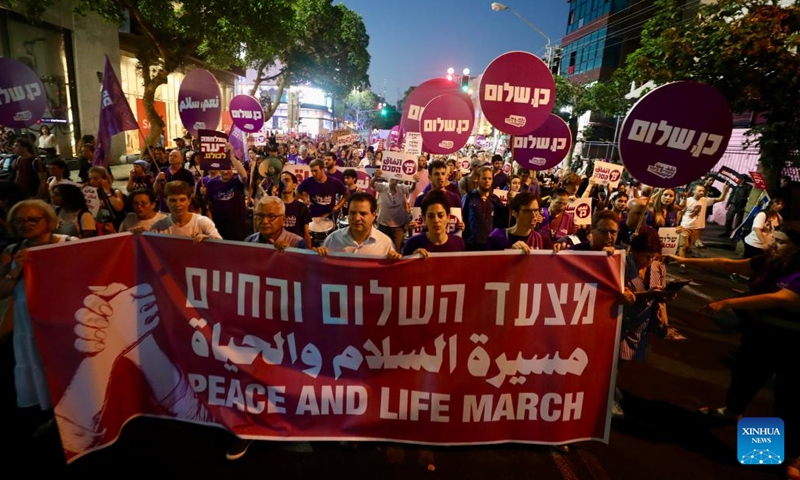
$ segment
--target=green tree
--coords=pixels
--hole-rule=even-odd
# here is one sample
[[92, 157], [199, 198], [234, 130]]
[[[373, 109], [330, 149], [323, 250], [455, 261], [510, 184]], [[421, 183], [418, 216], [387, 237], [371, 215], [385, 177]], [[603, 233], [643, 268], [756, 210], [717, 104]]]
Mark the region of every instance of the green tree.
[[800, 124], [797, 114], [800, 103], [800, 2], [796, 0], [783, 6], [776, 0], [723, 0], [699, 6], [696, 12], [684, 10], [681, 0], [657, 0], [658, 12], [646, 25], [643, 31], [641, 48], [628, 56], [627, 69], [633, 78], [642, 81], [652, 80], [659, 84], [679, 80], [698, 80], [714, 86], [726, 97], [732, 110], [738, 113], [751, 112], [764, 114], [765, 122], [752, 127], [751, 132], [759, 134], [760, 168], [771, 188], [778, 185], [777, 178], [788, 160], [798, 164], [800, 152]]
[[[255, 37], [264, 45], [277, 50], [290, 41], [288, 23], [282, 20], [294, 16], [288, 0], [184, 0], [177, 2], [170, 0], [73, 0], [76, 12], [83, 15], [92, 10], [108, 21], [120, 24], [126, 11], [133, 22], [133, 33], [137, 33], [136, 53], [144, 81], [144, 107], [152, 128], [146, 139], [146, 145], [154, 145], [163, 129], [164, 123], [154, 108], [154, 98], [158, 87], [167, 83], [168, 75], [188, 65], [194, 58], [199, 58], [212, 68], [225, 69], [235, 65], [244, 66], [244, 44], [255, 42]], [[19, 6], [31, 16], [36, 17], [53, 4], [55, 0], [7, 0], [13, 5]], [[269, 28], [263, 28], [267, 19], [271, 21]]]
[[[367, 73], [370, 62], [370, 56], [367, 50], [369, 39], [361, 16], [341, 4], [332, 5], [331, 0], [296, 0], [292, 3], [293, 13], [283, 25], [290, 33], [283, 45], [276, 49], [272, 42], [254, 38], [246, 46], [248, 65], [257, 71], [257, 76], [251, 92], [253, 96], [262, 82], [275, 82], [278, 89], [277, 98], [281, 98], [285, 87], [294, 84], [310, 84], [329, 92], [336, 98], [345, 98], [352, 89], [368, 88], [369, 84]], [[266, 118], [270, 118], [280, 103], [276, 101], [265, 112]], [[271, 26], [268, 22], [263, 29], [268, 31]]]
[[575, 147], [576, 140], [578, 137], [578, 118], [588, 111], [589, 106], [586, 101], [586, 97], [587, 89], [585, 85], [570, 80], [559, 75], [554, 76], [556, 91], [556, 98], [553, 111], [567, 122], [573, 139], [573, 144], [570, 153], [567, 158], [569, 163], [571, 163], [572, 153]]

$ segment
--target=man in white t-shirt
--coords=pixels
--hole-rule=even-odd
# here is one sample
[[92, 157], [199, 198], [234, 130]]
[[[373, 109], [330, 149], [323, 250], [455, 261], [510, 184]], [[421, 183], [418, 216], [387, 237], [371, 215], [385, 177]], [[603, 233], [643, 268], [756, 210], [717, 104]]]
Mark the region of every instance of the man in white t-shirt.
[[722, 201], [726, 199], [729, 187], [726, 182], [720, 197], [705, 197], [706, 189], [705, 185], [699, 184], [694, 187], [693, 196], [687, 199], [686, 203], [686, 207], [682, 214], [680, 222], [680, 245], [678, 251], [678, 256], [685, 257], [688, 249], [692, 246], [701, 246], [700, 241], [701, 234], [706, 225], [706, 211], [709, 206]]
[[191, 237], [198, 242], [208, 239], [222, 239], [213, 221], [205, 216], [189, 212], [190, 203], [194, 188], [186, 182], [180, 181], [173, 181], [166, 184], [165, 191], [166, 202], [170, 212], [168, 216], [154, 223], [150, 231], [156, 233], [162, 233], [177, 236]]

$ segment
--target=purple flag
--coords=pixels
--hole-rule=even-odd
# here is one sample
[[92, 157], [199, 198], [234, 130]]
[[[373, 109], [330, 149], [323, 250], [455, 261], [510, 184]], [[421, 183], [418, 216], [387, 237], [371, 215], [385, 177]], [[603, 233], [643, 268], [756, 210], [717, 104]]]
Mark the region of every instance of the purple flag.
[[107, 56], [106, 55], [101, 96], [101, 104], [100, 119], [94, 154], [94, 165], [101, 166], [108, 168], [111, 140], [114, 135], [123, 131], [139, 129], [138, 124], [124, 95], [117, 77]]

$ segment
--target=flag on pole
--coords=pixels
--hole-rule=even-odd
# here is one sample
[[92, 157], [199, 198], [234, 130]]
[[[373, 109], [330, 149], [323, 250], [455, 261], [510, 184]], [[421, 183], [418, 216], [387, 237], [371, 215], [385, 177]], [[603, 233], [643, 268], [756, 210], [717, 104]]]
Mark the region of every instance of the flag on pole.
[[245, 163], [249, 160], [247, 156], [247, 142], [246, 133], [235, 125], [232, 125], [228, 136], [228, 140], [233, 148], [234, 154], [238, 160]]
[[119, 82], [108, 57], [106, 55], [101, 96], [101, 103], [100, 118], [94, 153], [94, 165], [108, 168], [110, 161], [110, 149], [112, 137], [119, 132], [139, 129], [138, 124], [120, 86]]

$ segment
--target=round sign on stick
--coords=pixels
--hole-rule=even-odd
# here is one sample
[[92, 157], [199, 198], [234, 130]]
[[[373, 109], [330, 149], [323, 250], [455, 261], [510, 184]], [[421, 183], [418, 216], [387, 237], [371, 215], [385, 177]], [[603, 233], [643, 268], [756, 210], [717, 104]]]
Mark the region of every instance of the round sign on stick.
[[198, 129], [208, 129], [213, 130], [218, 127], [221, 115], [220, 99], [221, 95], [219, 86], [215, 78], [209, 71], [197, 68], [191, 71], [186, 75], [180, 86], [178, 100], [179, 114], [185, 128], [195, 136]]
[[536, 56], [527, 52], [513, 51], [499, 56], [488, 65], [481, 80], [480, 89], [480, 104], [486, 119], [498, 130], [513, 135], [525, 135], [534, 131], [545, 123], [553, 108], [556, 96], [555, 81], [546, 64]]
[[566, 122], [559, 116], [551, 113], [543, 125], [533, 132], [527, 135], [514, 136], [512, 141], [513, 157], [520, 165], [531, 170], [544, 170], [557, 166], [568, 154], [572, 145], [572, 134]]
[[32, 69], [23, 63], [11, 58], [0, 58], [0, 125], [13, 128], [24, 128], [35, 124], [40, 120], [46, 109], [46, 93], [43, 83]]
[[725, 152], [732, 132], [732, 116], [725, 97], [713, 87], [699, 82], [681, 81], [661, 86], [649, 92], [636, 103], [624, 120], [621, 131], [619, 149], [623, 163], [632, 176], [644, 184], [660, 187], [674, 187], [692, 182], [711, 170]]
[[232, 120], [235, 125], [244, 132], [250, 133], [259, 132], [264, 123], [264, 112], [262, 107], [258, 100], [249, 95], [237, 95], [231, 100], [229, 109]]
[[449, 154], [460, 150], [467, 142], [472, 132], [473, 118], [472, 112], [459, 96], [451, 94], [445, 94], [432, 99], [425, 107], [420, 119], [421, 133], [425, 149], [429, 152], [435, 154]]
[[474, 118], [474, 106], [471, 99], [467, 93], [462, 91], [458, 83], [442, 78], [435, 78], [424, 82], [412, 91], [407, 100], [404, 106], [400, 125], [404, 130], [405, 133], [412, 132], [416, 133], [421, 132], [420, 123], [421, 116], [427, 104], [433, 99], [438, 96], [446, 94], [453, 94], [460, 98], [468, 107], [471, 113], [472, 118]]

